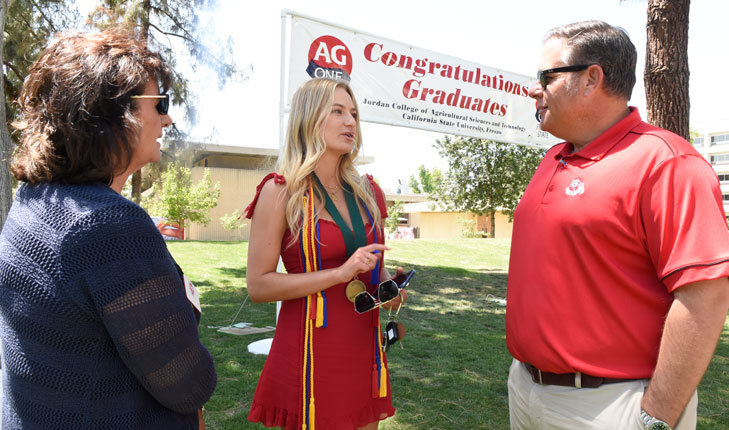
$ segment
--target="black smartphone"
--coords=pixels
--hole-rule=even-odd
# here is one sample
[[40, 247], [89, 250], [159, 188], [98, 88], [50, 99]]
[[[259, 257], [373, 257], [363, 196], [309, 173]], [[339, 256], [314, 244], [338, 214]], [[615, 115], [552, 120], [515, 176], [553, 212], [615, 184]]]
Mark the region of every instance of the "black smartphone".
[[412, 278], [416, 272], [415, 270], [410, 270], [409, 272], [405, 272], [393, 278], [392, 280], [396, 282], [396, 283], [400, 289], [404, 288], [408, 286]]

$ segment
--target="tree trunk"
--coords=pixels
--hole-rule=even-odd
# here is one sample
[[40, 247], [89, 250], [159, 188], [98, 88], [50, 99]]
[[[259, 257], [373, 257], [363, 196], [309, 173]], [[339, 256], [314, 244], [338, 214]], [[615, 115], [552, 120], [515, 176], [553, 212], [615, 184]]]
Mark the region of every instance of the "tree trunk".
[[644, 77], [647, 111], [647, 122], [671, 131], [689, 141], [689, 114], [690, 110], [689, 91], [689, 71], [687, 50], [690, 0], [649, 0], [647, 10], [647, 36], [646, 59]]
[[494, 210], [489, 211], [490, 227], [489, 237], [491, 238], [495, 238], [495, 215], [496, 211]]
[[132, 199], [136, 204], [141, 204], [141, 194], [142, 174], [142, 170], [140, 169], [133, 173], [131, 182], [132, 194]]
[[[140, 31], [140, 39], [148, 43], [149, 35], [149, 12], [151, 8], [150, 0], [144, 0], [141, 5], [143, 16]], [[139, 205], [141, 203], [142, 171], [141, 169], [133, 173], [131, 187], [132, 185], [132, 200]]]
[[[4, 86], [0, 84], [0, 231], [6, 220], [12, 201], [12, 178], [9, 169], [10, 158], [12, 154], [14, 145], [8, 131], [6, 119]], [[5, 23], [10, 0], [0, 0], [0, 64], [3, 64], [3, 54], [2, 49], [5, 30]], [[0, 73], [0, 78], [4, 78], [4, 74]]]

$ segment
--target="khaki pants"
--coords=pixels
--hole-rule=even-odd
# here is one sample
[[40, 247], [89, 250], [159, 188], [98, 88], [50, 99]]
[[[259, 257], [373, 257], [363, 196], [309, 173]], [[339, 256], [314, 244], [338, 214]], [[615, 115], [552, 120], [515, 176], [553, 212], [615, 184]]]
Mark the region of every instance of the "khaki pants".
[[[559, 429], [572, 430], [577, 429], [608, 430], [644, 430], [640, 420], [640, 404], [643, 393], [648, 384], [648, 380], [638, 380], [620, 383], [605, 384], [597, 388], [579, 388], [537, 384], [533, 382], [529, 373], [521, 362], [513, 360], [510, 370], [508, 381], [510, 424], [512, 430], [524, 430]], [[696, 430], [698, 399], [695, 391], [674, 430]]]

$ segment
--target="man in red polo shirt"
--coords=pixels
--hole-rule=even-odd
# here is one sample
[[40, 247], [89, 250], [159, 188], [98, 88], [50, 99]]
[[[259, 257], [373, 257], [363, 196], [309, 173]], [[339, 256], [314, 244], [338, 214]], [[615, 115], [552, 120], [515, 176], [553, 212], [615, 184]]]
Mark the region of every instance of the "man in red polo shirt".
[[506, 326], [508, 347], [514, 358], [509, 377], [509, 404], [512, 429], [562, 428], [567, 429], [696, 429], [697, 388], [717, 344], [729, 307], [729, 238], [718, 179], [712, 167], [682, 137], [644, 123], [636, 109], [627, 105], [635, 82], [636, 50], [625, 31], [597, 20], [556, 27], [546, 37], [540, 62], [539, 81], [528, 92], [536, 100], [542, 129], [566, 141], [551, 148], [535, 173], [515, 212], [508, 284]]

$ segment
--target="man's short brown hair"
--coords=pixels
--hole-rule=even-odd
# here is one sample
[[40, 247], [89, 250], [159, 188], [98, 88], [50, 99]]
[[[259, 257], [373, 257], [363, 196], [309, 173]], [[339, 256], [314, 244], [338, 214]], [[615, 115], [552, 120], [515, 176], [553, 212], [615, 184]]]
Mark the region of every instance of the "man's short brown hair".
[[23, 86], [18, 102], [20, 106], [22, 119], [13, 125], [22, 132], [10, 168], [16, 179], [33, 184], [49, 182], [76, 183], [101, 182], [110, 184], [114, 176], [128, 169], [139, 125], [134, 116], [135, 105], [131, 96], [142, 94], [150, 79], [155, 79], [164, 92], [170, 87], [172, 75], [162, 58], [147, 48], [146, 44], [130, 33], [119, 30], [110, 30], [98, 33], [67, 33], [58, 35], [51, 41], [31, 68]]

